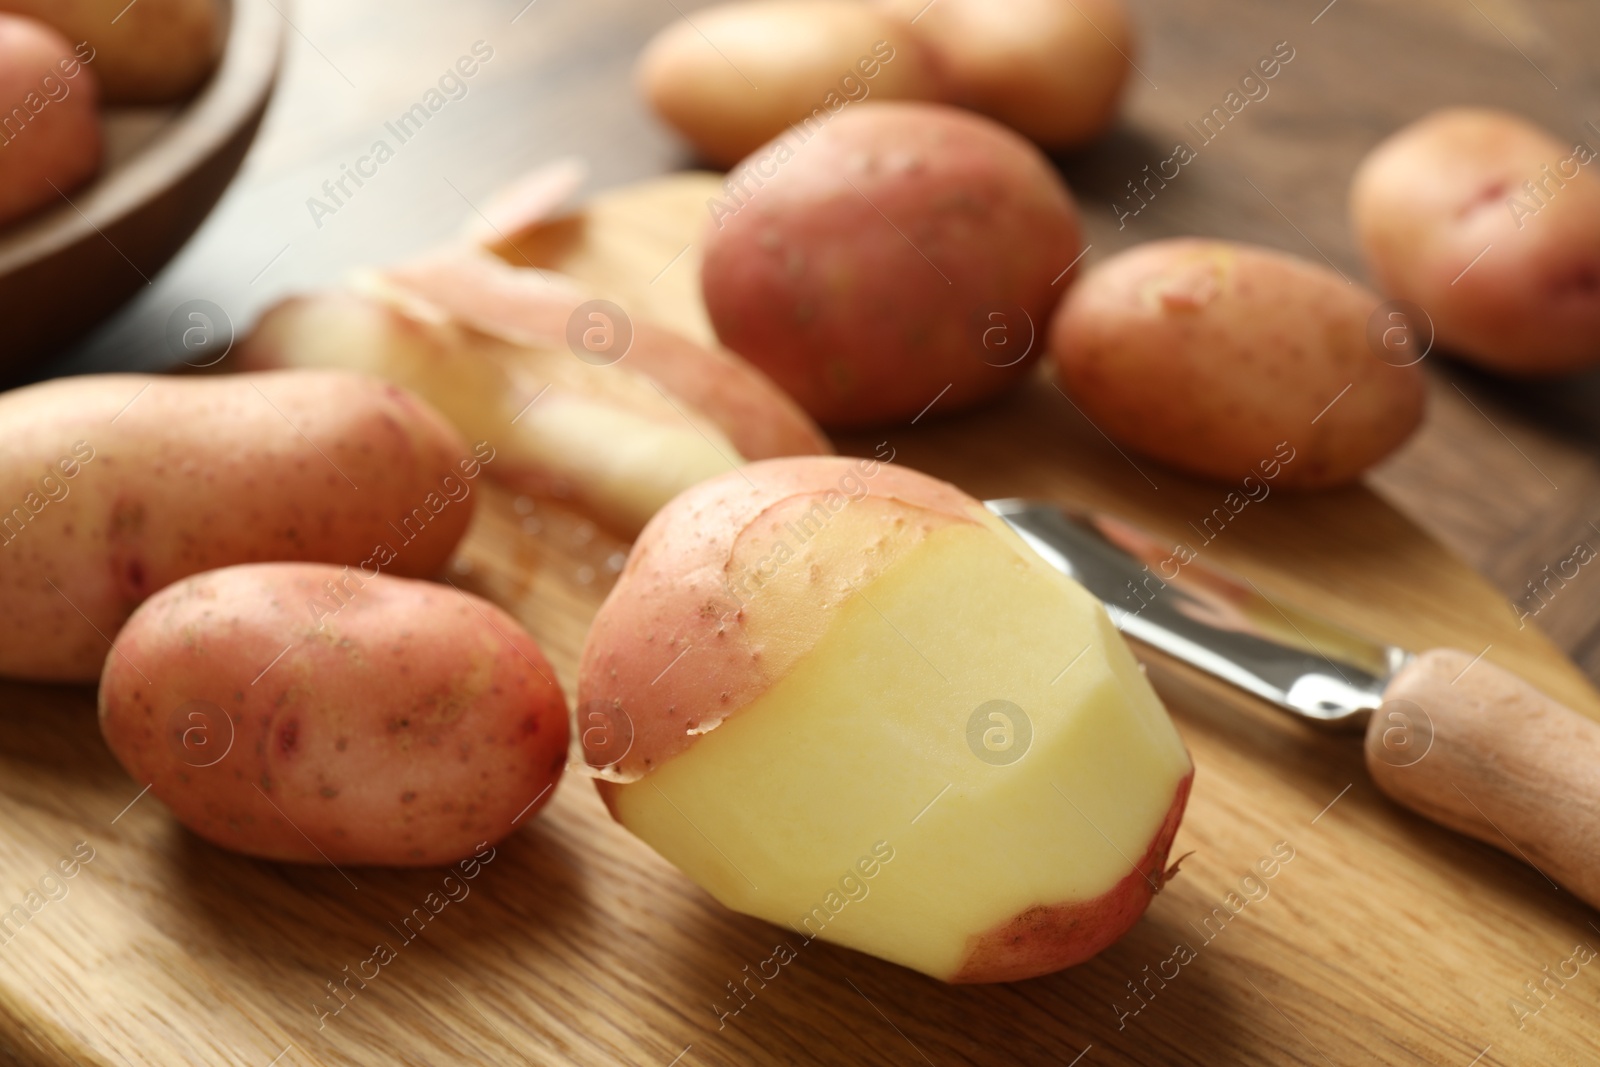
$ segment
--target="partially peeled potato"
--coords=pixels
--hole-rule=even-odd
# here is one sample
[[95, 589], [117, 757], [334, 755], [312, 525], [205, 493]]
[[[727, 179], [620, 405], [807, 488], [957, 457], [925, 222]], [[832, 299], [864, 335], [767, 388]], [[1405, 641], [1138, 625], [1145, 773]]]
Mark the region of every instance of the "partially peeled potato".
[[1182, 740], [1100, 602], [1041, 559], [977, 501], [935, 479], [876, 460], [810, 457], [758, 462], [690, 489], [650, 521], [589, 633], [578, 674], [579, 728], [603, 798], [616, 818], [728, 907], [786, 927], [801, 939], [840, 943], [951, 982], [1009, 981], [1044, 974], [1087, 960], [1128, 932], [1162, 883], [1194, 770]]

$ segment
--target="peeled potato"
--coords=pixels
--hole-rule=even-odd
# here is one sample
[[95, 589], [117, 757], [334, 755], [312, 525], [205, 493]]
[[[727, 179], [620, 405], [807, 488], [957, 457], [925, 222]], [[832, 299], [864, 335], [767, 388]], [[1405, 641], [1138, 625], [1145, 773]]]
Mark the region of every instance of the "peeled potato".
[[186, 97], [199, 87], [214, 68], [221, 50], [223, 18], [218, 0], [89, 0], [0, 0], [0, 10], [30, 16], [54, 27], [75, 44], [86, 42], [93, 70], [99, 78], [109, 102], [147, 104], [171, 102]]
[[915, 21], [914, 30], [935, 52], [954, 101], [992, 117], [1048, 148], [1068, 148], [1088, 142], [1103, 133], [1115, 119], [1118, 100], [1129, 73], [1134, 44], [1129, 16], [1120, 0], [935, 0], [881, 0], [881, 8]]
[[1369, 324], [1381, 299], [1322, 267], [1279, 252], [1219, 240], [1179, 239], [1143, 244], [1100, 263], [1070, 290], [1052, 325], [1051, 348], [1063, 386], [1094, 425], [1117, 442], [1185, 471], [1232, 483], [1263, 477], [1282, 487], [1316, 488], [1348, 483], [1403, 443], [1420, 422], [1426, 397], [1420, 367], [1369, 341]]
[[0, 112], [0, 225], [50, 204], [63, 204], [62, 195], [74, 190], [98, 170], [102, 156], [102, 132], [97, 110], [99, 91], [94, 74], [85, 68], [69, 42], [47, 26], [30, 19], [0, 14], [0, 107], [7, 109]]
[[1377, 283], [1387, 294], [1417, 303], [1432, 320], [1440, 347], [1486, 367], [1512, 374], [1558, 374], [1600, 364], [1600, 140], [1566, 143], [1508, 112], [1458, 108], [1435, 112], [1391, 136], [1366, 157], [1354, 179], [1350, 207], [1359, 239]]
[[756, 0], [704, 9], [660, 32], [641, 56], [636, 77], [650, 105], [712, 162], [727, 167], [797, 123], [813, 132], [828, 124], [835, 115], [867, 99], [933, 99], [942, 95], [931, 56], [902, 18], [847, 0]]

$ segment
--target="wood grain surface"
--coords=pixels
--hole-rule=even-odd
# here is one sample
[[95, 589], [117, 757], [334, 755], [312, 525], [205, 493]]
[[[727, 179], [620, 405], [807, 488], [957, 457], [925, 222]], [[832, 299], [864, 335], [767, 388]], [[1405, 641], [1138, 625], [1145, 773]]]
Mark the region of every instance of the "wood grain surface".
[[[30, 1064], [869, 1064], [1592, 1064], [1600, 1054], [1600, 966], [1580, 964], [1575, 945], [1600, 946], [1600, 917], [1514, 859], [1406, 814], [1366, 781], [1359, 738], [1329, 735], [1176, 675], [1157, 678], [1199, 770], [1176, 852], [1194, 852], [1131, 935], [1085, 967], [1015, 986], [951, 988], [849, 951], [814, 942], [721, 1025], [730, 989], [791, 934], [727, 912], [609, 820], [586, 781], [569, 776], [546, 814], [500, 847], [461, 899], [406, 943], [393, 927], [438, 887], [443, 872], [336, 871], [265, 864], [223, 853], [187, 835], [115, 765], [98, 738], [91, 691], [0, 683], [0, 913], [23, 901], [65, 859], [74, 871], [14, 938], [0, 932], [0, 1061]], [[194, 245], [129, 314], [55, 369], [169, 364], [161, 332], [174, 305], [212, 298], [242, 327], [268, 299], [441, 240], [516, 172], [565, 153], [588, 157], [598, 189], [686, 162], [634, 103], [626, 74], [637, 47], [677, 12], [652, 0], [471, 0], [455, 5], [356, 3], [298, 10], [287, 84], [244, 179]], [[1339, 0], [1336, 5], [1140, 0], [1146, 43], [1124, 124], [1104, 146], [1061, 162], [1085, 208], [1093, 259], [1148, 238], [1191, 231], [1260, 240], [1359, 272], [1342, 212], [1345, 183], [1358, 155], [1395, 125], [1446, 101], [1502, 102], [1566, 132], [1597, 113], [1588, 48], [1600, 20], [1580, 3]], [[1591, 381], [1518, 389], [1429, 360], [1435, 404], [1423, 433], [1361, 489], [1253, 503], [1203, 555], [1347, 624], [1414, 647], [1454, 645], [1518, 672], [1582, 713], [1600, 717], [1600, 699], [1541, 629], [1600, 669], [1600, 588], [1586, 571], [1526, 620], [1505, 599], [1569, 553], [1600, 510]], [[1043, 379], [987, 410], [839, 443], [865, 454], [887, 439], [901, 460], [984, 496], [1046, 495], [1112, 510], [1176, 539], [1224, 493], [1112, 449]], [[622, 546], [559, 506], [490, 493], [451, 578], [508, 606], [542, 642], [570, 692], [584, 625], [620, 565]], [[547, 253], [642, 309], [693, 326], [692, 250], [649, 284], [696, 233], [693, 176], [642, 194], [612, 197], [602, 238]], [[304, 200], [478, 38], [498, 49], [471, 96], [357, 201], [314, 229]], [[1298, 54], [1270, 95], [1123, 231], [1109, 205], [1117, 190], [1273, 42], [1289, 39]], [[335, 1016], [328, 983], [341, 983], [383, 941], [397, 956]], [[1241, 880], [1282, 841], [1295, 858], [1253, 892]], [[676, 224], [612, 240], [640, 215]], [[1221, 907], [1230, 891], [1250, 900], [1235, 917]]]

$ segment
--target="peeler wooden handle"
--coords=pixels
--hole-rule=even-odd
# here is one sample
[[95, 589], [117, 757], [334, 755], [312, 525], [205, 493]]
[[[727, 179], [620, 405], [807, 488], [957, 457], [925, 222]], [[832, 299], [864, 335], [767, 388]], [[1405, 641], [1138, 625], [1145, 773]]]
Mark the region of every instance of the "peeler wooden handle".
[[1476, 838], [1520, 858], [1591, 905], [1600, 908], [1600, 724], [1555, 701], [1515, 675], [1459, 650], [1437, 649], [1420, 654], [1394, 677], [1384, 692], [1385, 705], [1374, 713], [1365, 736], [1366, 765], [1382, 792], [1433, 821]]

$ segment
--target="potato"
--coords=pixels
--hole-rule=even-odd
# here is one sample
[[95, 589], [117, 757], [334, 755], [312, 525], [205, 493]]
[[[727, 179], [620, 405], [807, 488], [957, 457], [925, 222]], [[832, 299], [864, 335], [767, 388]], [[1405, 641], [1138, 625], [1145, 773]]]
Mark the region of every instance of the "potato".
[[651, 520], [590, 631], [581, 659], [578, 695], [586, 757], [603, 771], [599, 790], [616, 818], [728, 907], [786, 926], [786, 932], [841, 943], [949, 981], [1011, 981], [1081, 962], [1115, 941], [1139, 919], [1161, 879], [1192, 779], [1193, 765], [1167, 715], [1099, 601], [1041, 559], [981, 504], [946, 483], [878, 461], [811, 457], [759, 462], [690, 489]]
[[798, 123], [790, 139], [798, 145], [829, 124], [835, 115], [868, 99], [937, 99], [942, 93], [931, 55], [912, 32], [906, 20], [848, 0], [756, 0], [699, 10], [662, 31], [648, 46], [638, 63], [637, 80], [651, 107], [714, 164], [728, 166]]
[[1071, 194], [1039, 150], [1009, 130], [970, 112], [931, 104], [875, 103], [848, 110], [766, 178], [758, 168], [744, 170], [748, 193], [713, 206], [703, 269], [703, 293], [719, 340], [761, 368], [825, 426], [857, 426], [911, 420], [937, 400], [939, 413], [953, 412], [993, 396], [1019, 381], [1044, 348], [1041, 335], [1080, 249], [1079, 223]]
[[110, 103], [155, 104], [180, 100], [195, 91], [213, 70], [222, 48], [223, 19], [218, 0], [45, 0], [0, 0], [0, 10], [30, 16], [53, 27], [75, 44], [87, 44], [84, 61], [91, 65]]
[[99, 170], [103, 150], [103, 136], [97, 108], [99, 90], [95, 79], [66, 40], [43, 24], [26, 18], [0, 14], [0, 226], [48, 205], [64, 206], [63, 195], [76, 189]]
[[[610, 529], [631, 539], [657, 509], [683, 489], [747, 459], [829, 451], [827, 441], [803, 413], [756, 370], [726, 352], [706, 348], [643, 321], [629, 322], [615, 308], [582, 314], [584, 298], [482, 253], [454, 253], [369, 275], [355, 290], [297, 297], [268, 310], [239, 353], [244, 366], [336, 366], [378, 374], [425, 395], [464, 433], [489, 443], [500, 457], [489, 474], [518, 491], [571, 499]], [[569, 324], [576, 320], [582, 329], [608, 329], [617, 352], [585, 360], [570, 346]]]
[[1354, 175], [1350, 212], [1376, 284], [1387, 294], [1418, 304], [1430, 317], [1440, 348], [1491, 369], [1515, 375], [1559, 375], [1600, 363], [1600, 140], [1563, 142], [1517, 116], [1502, 111], [1456, 108], [1435, 112], [1394, 134], [1369, 154]]
[[1223, 481], [1267, 478], [1280, 487], [1318, 488], [1348, 483], [1402, 444], [1420, 423], [1426, 401], [1421, 370], [1369, 348], [1368, 327], [1380, 299], [1320, 266], [1268, 249], [1215, 240], [1175, 239], [1138, 245], [1095, 266], [1067, 295], [1051, 327], [1051, 350], [1064, 389], [1093, 423], [1113, 440], [1182, 470]]
[[1134, 45], [1130, 19], [1121, 0], [1009, 0], [1001, 5], [989, 0], [880, 0], [881, 8], [913, 20], [916, 33], [934, 51], [954, 101], [996, 119], [1052, 150], [1077, 147], [1102, 135], [1115, 120], [1118, 101], [1129, 74]]
[[91, 681], [99, 675], [111, 638], [141, 601], [173, 581], [223, 565], [268, 560], [307, 560], [355, 565], [374, 560], [387, 572], [407, 576], [431, 576], [446, 562], [471, 518], [473, 480], [493, 458], [492, 449], [473, 452], [439, 414], [404, 390], [357, 375], [319, 371], [201, 378], [113, 375], [78, 377], [33, 385], [0, 395], [0, 614], [0, 675], [51, 681]]
[[347, 865], [425, 866], [452, 862], [504, 837], [549, 797], [566, 761], [569, 728], [564, 697], [538, 645], [505, 612], [475, 596], [438, 585], [323, 564], [277, 563], [234, 566], [187, 578], [152, 597], [131, 616], [105, 666], [100, 689], [100, 724], [117, 760], [195, 833], [220, 847], [272, 860]]

